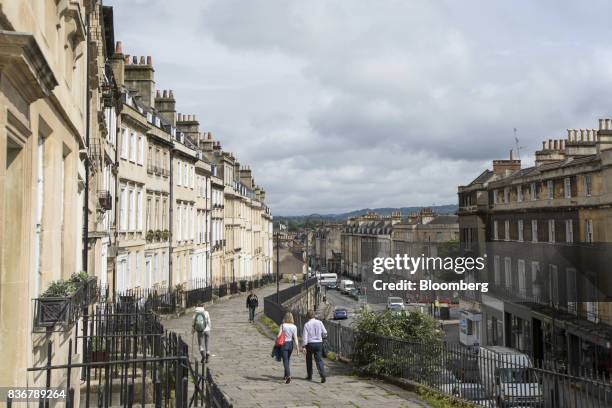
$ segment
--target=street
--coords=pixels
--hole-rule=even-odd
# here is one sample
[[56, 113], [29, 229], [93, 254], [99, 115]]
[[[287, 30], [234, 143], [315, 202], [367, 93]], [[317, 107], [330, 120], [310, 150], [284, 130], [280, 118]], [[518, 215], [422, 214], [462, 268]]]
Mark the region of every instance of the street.
[[[326, 294], [327, 302], [331, 305], [329, 318], [331, 319], [333, 315], [333, 310], [338, 307], [345, 308], [348, 312], [348, 318], [344, 320], [339, 320], [338, 322], [343, 325], [351, 326], [360, 310], [359, 302], [348, 296], [342, 294], [339, 290], [329, 289]], [[445, 340], [450, 344], [459, 344], [459, 321], [455, 320], [440, 321], [445, 334]], [[376, 312], [382, 312], [386, 309], [386, 305], [381, 303], [377, 303], [368, 305], [369, 310]], [[407, 310], [417, 311], [417, 308], [407, 305]], [[454, 310], [450, 317], [454, 317], [458, 314]]]

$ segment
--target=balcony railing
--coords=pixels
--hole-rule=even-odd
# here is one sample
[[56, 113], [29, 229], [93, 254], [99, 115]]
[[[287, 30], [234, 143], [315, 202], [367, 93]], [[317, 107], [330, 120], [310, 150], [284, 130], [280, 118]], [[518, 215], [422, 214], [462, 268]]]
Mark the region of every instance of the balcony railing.
[[160, 175], [165, 177], [169, 176], [169, 170], [164, 167], [155, 165], [151, 163], [149, 163], [147, 167], [147, 172], [150, 174]]
[[107, 211], [112, 209], [112, 196], [108, 190], [98, 190], [98, 197], [99, 203], [102, 208]]

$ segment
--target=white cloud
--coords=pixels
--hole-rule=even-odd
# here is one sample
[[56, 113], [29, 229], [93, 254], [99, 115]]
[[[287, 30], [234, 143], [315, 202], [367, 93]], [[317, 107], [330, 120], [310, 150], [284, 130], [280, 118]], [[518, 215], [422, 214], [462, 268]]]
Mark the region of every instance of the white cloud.
[[456, 185], [470, 182], [492, 159], [505, 157], [514, 144], [513, 127], [518, 128], [524, 157], [533, 153], [543, 139], [561, 137], [566, 127], [592, 127], [599, 116], [607, 116], [606, 89], [612, 86], [610, 32], [606, 19], [612, 9], [605, 1], [595, 1], [588, 7], [569, 1], [521, 2], [360, 0], [333, 1], [261, 0], [212, 0], [175, 3], [157, 0], [152, 2], [115, 2], [116, 38], [123, 40], [126, 53], [153, 55], [158, 87], [175, 89], [180, 111], [197, 114], [203, 129], [212, 131], [243, 162], [251, 165], [257, 182], [267, 188], [270, 205], [275, 213], [335, 212], [364, 207], [456, 203]]

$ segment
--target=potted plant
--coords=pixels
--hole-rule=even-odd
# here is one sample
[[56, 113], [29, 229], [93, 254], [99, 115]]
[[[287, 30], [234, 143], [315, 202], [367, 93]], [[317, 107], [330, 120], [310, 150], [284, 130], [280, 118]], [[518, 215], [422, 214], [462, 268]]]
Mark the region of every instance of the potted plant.
[[102, 362], [107, 361], [107, 354], [106, 345], [103, 338], [99, 337], [94, 337], [90, 342], [90, 362]]
[[147, 242], [152, 242], [154, 240], [155, 236], [155, 232], [152, 230], [148, 230], [145, 237]]
[[168, 241], [169, 237], [169, 231], [166, 229], [161, 232], [161, 236], [163, 241]]
[[58, 280], [51, 283], [49, 287], [36, 301], [36, 325], [40, 327], [52, 327], [59, 323], [64, 324], [69, 324], [74, 313], [73, 306], [73, 298], [80, 288], [75, 282], [71, 281]]
[[74, 283], [77, 288], [82, 286], [84, 288], [83, 293], [86, 297], [85, 299], [79, 299], [81, 300], [90, 303], [94, 301], [97, 295], [97, 288], [96, 286], [97, 280], [94, 276], [90, 276], [84, 271], [79, 271], [81, 272], [71, 274], [70, 282]]
[[160, 230], [156, 230], [154, 233], [154, 237], [156, 241], [160, 241], [162, 237], [162, 231]]

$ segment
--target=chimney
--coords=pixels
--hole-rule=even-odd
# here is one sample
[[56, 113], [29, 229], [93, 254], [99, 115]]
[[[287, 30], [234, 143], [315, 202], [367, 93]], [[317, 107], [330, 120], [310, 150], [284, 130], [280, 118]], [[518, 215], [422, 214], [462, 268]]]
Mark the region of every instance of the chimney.
[[[564, 160], [566, 157], [565, 149], [566, 145], [564, 140], [556, 139], [548, 139], [548, 141], [543, 142], [543, 146], [542, 150], [536, 151], [535, 154], [535, 163], [537, 167], [545, 163], [560, 161]], [[570, 130], [572, 131], [568, 131], [568, 135], [572, 135], [577, 134], [575, 129]]]
[[155, 100], [155, 108], [163, 119], [167, 122], [176, 128], [176, 102], [172, 90], [163, 90], [161, 94], [157, 93]]
[[[597, 132], [596, 141], [596, 150], [598, 154], [606, 152], [606, 158], [609, 154], [611, 157], [606, 159], [608, 163], [612, 162], [612, 120], [610, 119], [599, 119], [600, 126]], [[604, 160], [604, 158], [601, 159]]]
[[154, 107], [155, 84], [154, 77], [154, 70], [151, 63], [152, 61], [150, 56], [141, 56], [139, 60], [135, 55], [133, 58], [133, 63], [125, 66], [125, 85], [128, 89], [137, 93], [143, 103], [147, 106]]
[[176, 126], [178, 130], [186, 134], [192, 141], [197, 142], [199, 135], [199, 123], [196, 119], [195, 115], [186, 115], [184, 114], [179, 116]]
[[115, 52], [110, 56], [108, 58], [109, 63], [118, 86], [120, 87], [124, 85], [124, 81], [125, 67], [129, 60], [129, 56], [122, 54], [122, 42], [118, 41], [115, 47]]
[[521, 161], [514, 159], [514, 155], [513, 150], [510, 150], [509, 159], [505, 160], [493, 160], [493, 171], [497, 176], [501, 177], [505, 177], [521, 169]]
[[212, 138], [212, 134], [209, 132], [204, 135], [206, 136], [202, 138], [201, 143], [201, 148], [202, 148], [204, 152], [212, 152], [214, 149], [215, 142]]
[[253, 183], [252, 174], [250, 169], [248, 166], [244, 166], [244, 167], [240, 169], [240, 179], [241, 183], [250, 188], [252, 187]]

